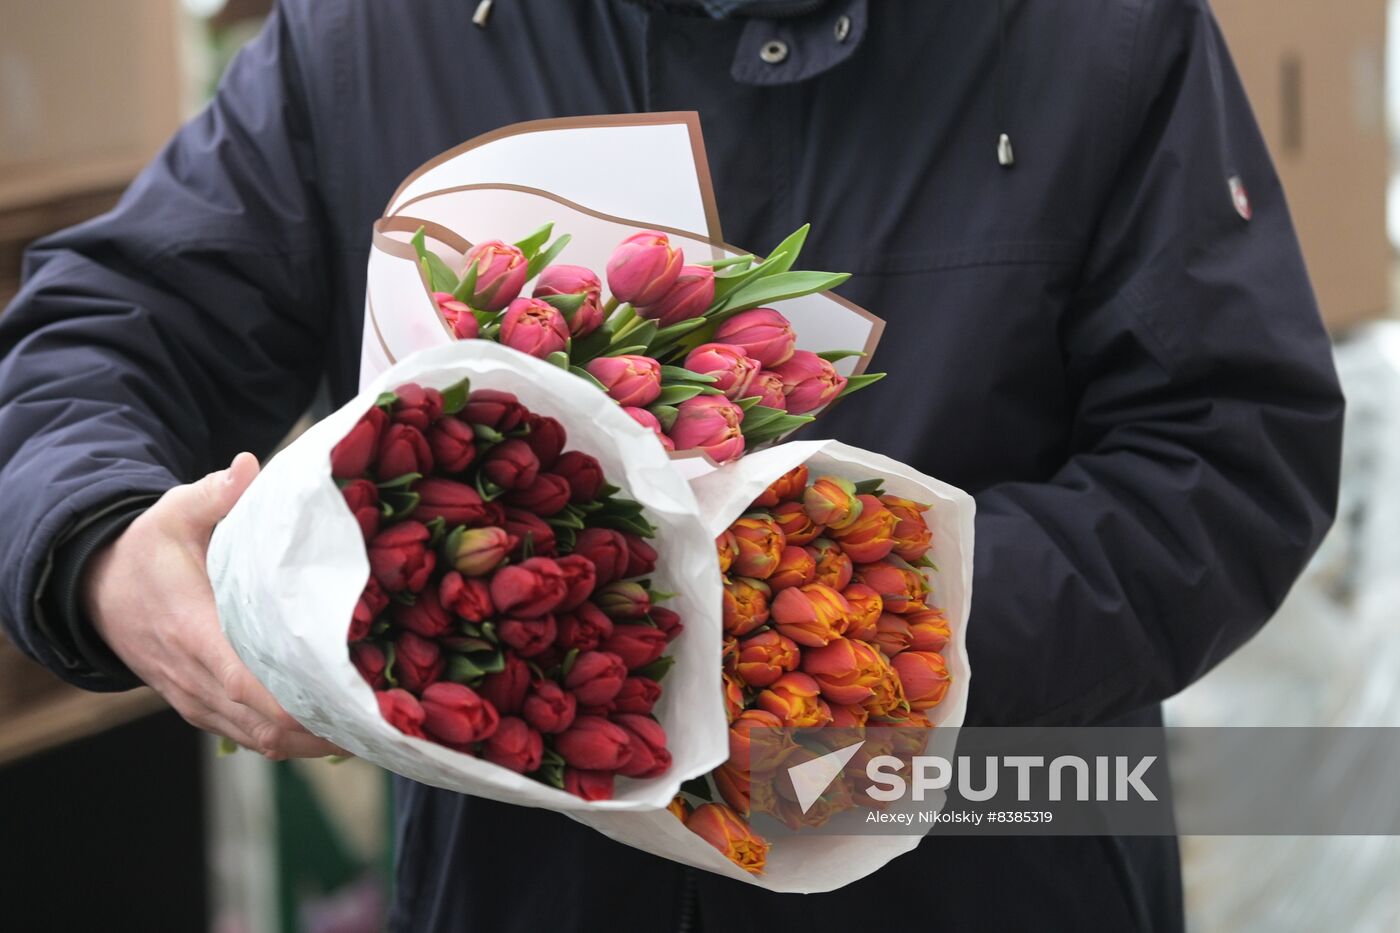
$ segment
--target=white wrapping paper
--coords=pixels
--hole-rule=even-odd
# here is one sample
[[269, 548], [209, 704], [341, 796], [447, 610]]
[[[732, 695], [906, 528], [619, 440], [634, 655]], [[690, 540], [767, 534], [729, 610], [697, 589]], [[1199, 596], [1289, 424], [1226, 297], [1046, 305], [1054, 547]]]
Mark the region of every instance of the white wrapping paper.
[[[711, 534], [700, 519], [695, 498], [650, 431], [637, 424], [599, 391], [562, 370], [493, 343], [468, 340], [414, 354], [373, 380], [354, 400], [314, 426], [270, 461], [214, 535], [207, 562], [223, 629], [241, 658], [291, 715], [311, 730], [362, 758], [423, 783], [516, 804], [600, 813], [665, 807], [683, 780], [709, 771], [728, 757], [726, 717], [716, 679], [721, 648], [720, 581]], [[609, 480], [644, 505], [658, 532], [655, 589], [681, 594], [667, 604], [682, 616], [686, 629], [668, 648], [676, 658], [655, 713], [667, 732], [674, 765], [666, 775], [648, 780], [618, 779], [614, 800], [590, 802], [489, 763], [398, 731], [382, 718], [372, 691], [349, 660], [345, 637], [353, 609], [370, 571], [361, 533], [330, 473], [329, 452], [380, 394], [409, 381], [441, 389], [469, 376], [473, 387], [512, 391], [531, 410], [557, 418], [566, 428], [569, 446], [597, 457]]]
[[[691, 483], [712, 537], [724, 531], [776, 477], [805, 462], [814, 478], [827, 472], [856, 481], [881, 478], [888, 493], [932, 504], [925, 517], [933, 532], [932, 560], [941, 570], [926, 572], [932, 586], [932, 604], [945, 610], [953, 635], [943, 652], [952, 680], [946, 699], [926, 713], [937, 727], [960, 727], [965, 717], [970, 674], [965, 635], [971, 602], [974, 502], [970, 494], [881, 455], [833, 441], [790, 442], [749, 456], [694, 478]], [[814, 835], [773, 837], [764, 873], [756, 876], [737, 867], [667, 811], [622, 813], [570, 813], [574, 818], [619, 841], [683, 863], [781, 893], [815, 893], [833, 890], [862, 878], [920, 844], [920, 836], [844, 836]], [[710, 673], [717, 686], [720, 670], [717, 663]], [[702, 471], [702, 460], [689, 465]]]

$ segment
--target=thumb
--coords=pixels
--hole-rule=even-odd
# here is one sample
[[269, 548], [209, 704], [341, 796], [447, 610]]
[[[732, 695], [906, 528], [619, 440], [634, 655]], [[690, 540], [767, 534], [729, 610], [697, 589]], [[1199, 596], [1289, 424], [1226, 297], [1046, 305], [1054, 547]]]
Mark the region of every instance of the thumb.
[[187, 525], [207, 531], [230, 511], [259, 473], [258, 460], [250, 453], [242, 452], [235, 457], [228, 468], [208, 474], [197, 481], [172, 491], [171, 499], [178, 512], [177, 519]]

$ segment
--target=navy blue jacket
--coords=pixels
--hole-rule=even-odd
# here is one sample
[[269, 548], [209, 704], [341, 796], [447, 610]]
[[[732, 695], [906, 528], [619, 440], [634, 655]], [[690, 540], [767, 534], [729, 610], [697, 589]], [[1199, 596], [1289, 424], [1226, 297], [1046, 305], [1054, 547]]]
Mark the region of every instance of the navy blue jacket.
[[[497, 0], [488, 29], [474, 28], [468, 0], [285, 0], [260, 37], [237, 57], [212, 104], [180, 132], [109, 214], [40, 242], [27, 256], [25, 284], [0, 326], [0, 613], [21, 647], [75, 683], [98, 690], [128, 683], [64, 617], [93, 518], [221, 466], [240, 448], [267, 452], [324, 381], [337, 404], [355, 389], [369, 228], [402, 176], [439, 151], [508, 122], [563, 115], [693, 108], [700, 112], [727, 240], [762, 252], [803, 221], [814, 224], [804, 265], [855, 272], [841, 292], [889, 320], [875, 366], [892, 375], [823, 418], [816, 432], [884, 452], [974, 492], [978, 503], [970, 723], [1156, 722], [1156, 706], [1244, 642], [1273, 612], [1332, 518], [1343, 402], [1281, 190], [1206, 0], [813, 1], [722, 19], [626, 0]], [[786, 898], [684, 870], [614, 844], [557, 816], [485, 803], [401, 782], [398, 928], [415, 930], [672, 929], [694, 910], [715, 930], [848, 930], [877, 918], [903, 929], [1178, 929], [1181, 919], [1175, 849], [1171, 839], [938, 839], [836, 894]], [[759, 51], [773, 37], [787, 42], [787, 57], [767, 63]], [[1015, 166], [999, 165], [995, 141], [1008, 133]]]

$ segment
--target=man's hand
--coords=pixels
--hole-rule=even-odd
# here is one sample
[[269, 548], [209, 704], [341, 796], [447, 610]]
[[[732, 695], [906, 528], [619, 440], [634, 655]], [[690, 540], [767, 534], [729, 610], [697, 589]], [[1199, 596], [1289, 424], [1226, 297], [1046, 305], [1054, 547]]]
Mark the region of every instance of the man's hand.
[[273, 759], [344, 754], [338, 747], [309, 733], [284, 710], [239, 659], [220, 629], [206, 566], [207, 549], [214, 526], [230, 510], [258, 473], [258, 463], [250, 453], [239, 454], [227, 470], [210, 474], [195, 483], [173, 488], [90, 561], [82, 582], [82, 603], [99, 636], [136, 675], [162, 695], [188, 722], [201, 729], [221, 735]]

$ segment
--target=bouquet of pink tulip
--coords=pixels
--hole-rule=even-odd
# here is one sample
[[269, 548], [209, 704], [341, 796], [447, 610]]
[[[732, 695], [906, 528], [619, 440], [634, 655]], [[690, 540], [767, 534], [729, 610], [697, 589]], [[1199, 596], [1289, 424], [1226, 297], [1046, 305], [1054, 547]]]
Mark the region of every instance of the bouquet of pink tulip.
[[[489, 339], [563, 368], [601, 388], [635, 420], [655, 432], [666, 450], [702, 452], [722, 464], [791, 433], [832, 402], [881, 378], [883, 374], [840, 375], [833, 363], [863, 352], [841, 349], [818, 353], [797, 349], [797, 335], [787, 317], [766, 304], [824, 291], [844, 282], [849, 275], [792, 270], [810, 228], [803, 226], [761, 260], [752, 254], [686, 265], [683, 252], [657, 231], [640, 231], [625, 238], [612, 253], [605, 271], [608, 299], [598, 274], [580, 265], [550, 265], [570, 240], [566, 234], [550, 242], [553, 224], [547, 224], [514, 245], [495, 240], [475, 244], [464, 257], [460, 274], [427, 247], [422, 229], [412, 240], [445, 326], [458, 339]], [[529, 298], [522, 293], [530, 280], [535, 281]]]

